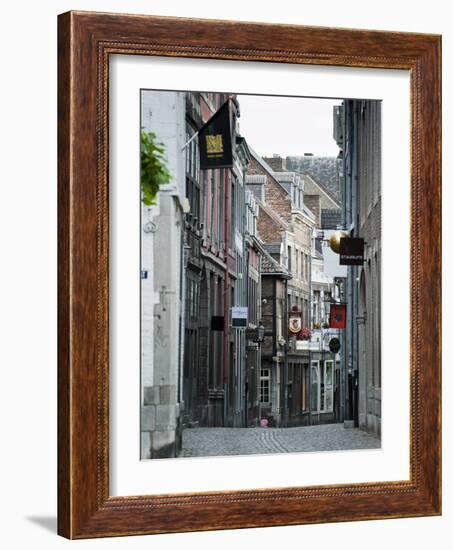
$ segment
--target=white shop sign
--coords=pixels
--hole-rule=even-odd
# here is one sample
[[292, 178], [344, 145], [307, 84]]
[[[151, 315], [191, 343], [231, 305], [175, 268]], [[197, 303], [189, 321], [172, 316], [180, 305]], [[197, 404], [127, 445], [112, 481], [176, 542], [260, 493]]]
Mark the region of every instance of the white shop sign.
[[231, 323], [233, 327], [246, 327], [247, 325], [248, 311], [248, 307], [231, 307]]

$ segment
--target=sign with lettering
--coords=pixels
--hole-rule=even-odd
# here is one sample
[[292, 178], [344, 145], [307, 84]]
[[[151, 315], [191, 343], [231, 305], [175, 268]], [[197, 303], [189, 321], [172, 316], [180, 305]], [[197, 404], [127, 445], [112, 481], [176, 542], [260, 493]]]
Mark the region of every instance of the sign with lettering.
[[248, 311], [248, 307], [231, 307], [231, 325], [234, 327], [247, 327]]
[[340, 239], [340, 265], [363, 265], [364, 261], [364, 239], [362, 238], [345, 237]]

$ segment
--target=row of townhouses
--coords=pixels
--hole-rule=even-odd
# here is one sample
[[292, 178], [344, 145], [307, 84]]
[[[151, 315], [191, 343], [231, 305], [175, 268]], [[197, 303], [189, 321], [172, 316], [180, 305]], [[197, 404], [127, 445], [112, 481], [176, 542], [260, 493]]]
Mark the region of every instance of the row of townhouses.
[[[338, 257], [328, 246], [330, 234], [352, 222], [345, 204], [350, 199], [343, 153], [337, 160], [306, 156], [262, 158], [239, 132], [240, 105], [236, 97], [227, 94], [147, 91], [142, 93], [142, 128], [155, 134], [164, 147], [172, 182], [161, 187], [155, 206], [142, 205], [141, 222], [142, 227], [141, 410], [141, 458], [178, 457], [183, 430], [193, 427], [258, 427], [262, 422], [277, 427], [299, 426], [356, 419], [366, 429], [378, 430], [372, 416], [377, 417], [379, 395], [374, 374], [370, 374], [374, 385], [360, 385], [354, 373], [361, 350], [352, 349], [345, 335], [357, 331], [356, 321], [349, 314], [347, 331], [331, 328], [329, 320], [331, 304], [344, 303], [355, 310], [360, 307], [357, 286], [350, 290], [358, 271], [338, 265]], [[232, 168], [200, 169], [198, 131], [228, 99], [233, 155]], [[348, 107], [345, 102], [342, 111], [335, 111], [337, 143], [343, 149]], [[341, 350], [334, 354], [328, 346], [333, 337], [341, 341]], [[378, 326], [375, 321], [371, 330], [363, 323], [370, 344]], [[357, 402], [359, 391], [365, 396], [361, 410]], [[374, 242], [371, 254], [379, 246]]]

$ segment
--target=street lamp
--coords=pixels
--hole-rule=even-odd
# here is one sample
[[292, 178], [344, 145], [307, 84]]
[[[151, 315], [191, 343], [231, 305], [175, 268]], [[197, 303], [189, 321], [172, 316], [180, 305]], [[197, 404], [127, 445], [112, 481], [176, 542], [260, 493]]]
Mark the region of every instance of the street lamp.
[[255, 342], [259, 343], [260, 345], [264, 340], [265, 332], [265, 328], [261, 321], [258, 327], [257, 326], [257, 330]]
[[247, 328], [245, 331], [245, 337], [249, 340], [253, 341], [254, 343], [259, 344], [263, 343], [265, 335], [265, 328], [261, 321], [258, 326], [254, 328]]

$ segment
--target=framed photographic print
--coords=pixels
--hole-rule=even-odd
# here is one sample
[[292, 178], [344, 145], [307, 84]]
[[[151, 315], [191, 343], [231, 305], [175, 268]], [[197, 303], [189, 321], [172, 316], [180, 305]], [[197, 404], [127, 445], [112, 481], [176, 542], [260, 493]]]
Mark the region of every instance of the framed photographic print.
[[432, 515], [441, 514], [440, 257], [440, 37], [432, 35], [79, 12], [59, 16], [59, 534], [79, 538]]

